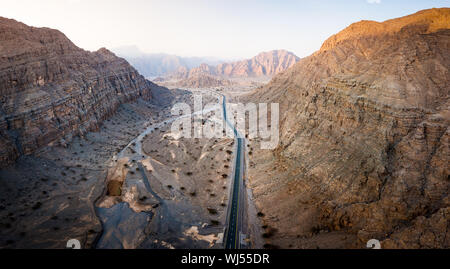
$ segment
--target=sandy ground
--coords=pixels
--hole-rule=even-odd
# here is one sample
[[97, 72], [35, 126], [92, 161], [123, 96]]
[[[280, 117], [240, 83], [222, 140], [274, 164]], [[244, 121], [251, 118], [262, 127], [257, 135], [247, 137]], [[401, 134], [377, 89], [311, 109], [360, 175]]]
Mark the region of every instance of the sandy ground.
[[[15, 165], [0, 171], [0, 213], [1, 219], [0, 248], [65, 248], [69, 239], [78, 239], [84, 248], [219, 248], [225, 223], [234, 145], [234, 140], [230, 138], [216, 139], [175, 139], [170, 130], [170, 105], [163, 109], [140, 101], [136, 103], [122, 105], [114, 116], [106, 120], [98, 132], [92, 132], [82, 137], [76, 137], [66, 145], [51, 146], [33, 155], [22, 157]], [[217, 100], [217, 96], [206, 93], [203, 100], [205, 104]], [[178, 100], [191, 104], [193, 96], [185, 95]]]
[[[152, 220], [143, 226], [136, 222], [134, 230], [147, 229], [149, 233], [141, 241], [126, 247], [135, 248], [139, 247], [150, 248], [201, 248], [214, 247], [221, 235], [226, 219], [226, 212], [229, 188], [232, 153], [234, 143], [233, 139], [216, 139], [178, 138], [171, 133], [171, 121], [167, 120], [161, 124], [149, 125], [146, 131], [115, 156], [111, 162], [106, 181], [107, 189], [113, 189], [107, 193], [97, 202], [97, 207], [116, 210], [115, 205], [125, 202], [135, 213], [151, 212]], [[124, 247], [117, 244], [114, 240], [119, 237], [125, 238], [123, 232], [111, 226], [116, 231], [108, 233], [107, 238], [100, 239], [100, 246], [109, 248]], [[113, 190], [119, 185], [120, 191]], [[106, 227], [110, 220], [105, 219]]]
[[[234, 155], [234, 138], [211, 139], [201, 138], [177, 138], [170, 132], [171, 122], [174, 118], [170, 113], [171, 105], [163, 108], [141, 101], [134, 103], [121, 105], [116, 114], [105, 122], [97, 132], [91, 132], [83, 137], [74, 137], [69, 144], [50, 146], [30, 156], [24, 156], [15, 165], [0, 171], [0, 248], [65, 248], [69, 239], [78, 239], [85, 248], [220, 248], [225, 226]], [[195, 94], [203, 94], [203, 104], [217, 101], [222, 92], [229, 98], [245, 93], [245, 89], [215, 89], [194, 90]], [[259, 219], [253, 216], [258, 209], [250, 206], [250, 235], [253, 247], [262, 247], [263, 243], [259, 236], [261, 223]], [[179, 96], [178, 100], [192, 105], [193, 95]], [[250, 189], [248, 203], [253, 203]]]
[[146, 124], [162, 121], [170, 115], [170, 105], [165, 108], [141, 101], [131, 104], [125, 104], [120, 106], [116, 114], [105, 122], [97, 132], [91, 132], [83, 137], [74, 137], [72, 141], [64, 146], [50, 146], [30, 156], [21, 157], [16, 164], [0, 171], [0, 248], [65, 248], [67, 240], [74, 238], [81, 241], [83, 248], [91, 248], [101, 231], [102, 227], [95, 211], [94, 203], [106, 189], [104, 183], [108, 169], [108, 165], [114, 155], [124, 147], [145, 128]]

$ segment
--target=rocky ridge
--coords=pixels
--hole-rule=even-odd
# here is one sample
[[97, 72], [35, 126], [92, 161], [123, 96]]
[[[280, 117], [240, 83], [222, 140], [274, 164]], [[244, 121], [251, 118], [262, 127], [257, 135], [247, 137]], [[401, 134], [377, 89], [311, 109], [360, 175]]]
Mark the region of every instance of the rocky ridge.
[[158, 89], [158, 86], [146, 80], [131, 66], [123, 59], [117, 57], [107, 49], [103, 48], [95, 52], [88, 52], [77, 47], [62, 33], [53, 29], [31, 27], [11, 19], [0, 18], [0, 138], [0, 162], [2, 166], [10, 164], [20, 155], [33, 153], [36, 149], [57, 143], [63, 144], [76, 135], [82, 135], [88, 131], [97, 129], [103, 120], [112, 114], [120, 104], [142, 98], [149, 101], [152, 97], [152, 89]]
[[450, 35], [450, 8], [423, 10], [413, 15], [380, 23], [364, 21], [354, 24], [327, 40], [319, 51], [302, 60], [289, 70], [273, 78], [270, 84], [255, 91], [247, 100], [280, 103], [281, 116], [280, 125], [281, 143], [274, 152], [259, 151], [251, 156], [250, 182], [258, 208], [264, 213], [263, 222], [276, 233], [266, 240], [269, 246], [314, 248], [319, 247], [363, 247], [370, 238], [380, 239], [383, 248], [450, 248], [450, 227], [449, 136]]

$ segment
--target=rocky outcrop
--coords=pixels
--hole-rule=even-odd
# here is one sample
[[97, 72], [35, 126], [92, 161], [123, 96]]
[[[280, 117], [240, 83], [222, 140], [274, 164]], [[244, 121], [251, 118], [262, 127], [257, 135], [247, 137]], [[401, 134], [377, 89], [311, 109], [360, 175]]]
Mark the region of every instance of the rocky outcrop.
[[123, 59], [117, 57], [108, 50], [103, 48], [95, 52], [85, 51], [77, 47], [61, 32], [46, 28], [34, 28], [10, 19], [0, 18], [0, 164], [4, 166], [10, 164], [20, 155], [29, 154], [42, 147], [65, 141], [75, 135], [82, 135], [89, 130], [95, 130], [103, 120], [114, 112], [119, 104], [141, 98], [148, 100], [152, 98], [152, 89], [159, 87], [145, 79]]
[[368, 239], [380, 239], [384, 248], [407, 248], [450, 247], [449, 221], [448, 212], [450, 208], [449, 191], [449, 138], [450, 32], [450, 8], [424, 10], [409, 16], [380, 23], [364, 21], [354, 24], [326, 41], [318, 52], [302, 60], [292, 68], [273, 79], [271, 83], [254, 93], [249, 99], [267, 102], [279, 102], [281, 111], [281, 143], [274, 152], [254, 154], [250, 182], [258, 206], [265, 214], [264, 223], [278, 229], [279, 234], [268, 240], [268, 243], [285, 247], [299, 247], [318, 238], [344, 233], [348, 241], [334, 241], [327, 247], [364, 247]]

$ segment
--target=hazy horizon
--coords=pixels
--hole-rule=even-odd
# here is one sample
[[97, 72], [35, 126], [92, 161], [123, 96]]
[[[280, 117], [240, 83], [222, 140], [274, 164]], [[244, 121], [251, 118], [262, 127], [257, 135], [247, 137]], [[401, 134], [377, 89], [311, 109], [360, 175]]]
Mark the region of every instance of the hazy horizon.
[[108, 1], [104, 0], [93, 1], [79, 0], [46, 0], [42, 1], [20, 0], [2, 0], [2, 9], [0, 16], [14, 19], [34, 27], [48, 27], [60, 30], [78, 46], [84, 49], [94, 51], [104, 47], [112, 50], [123, 47], [137, 46], [145, 54], [167, 54], [185, 57], [211, 57], [226, 60], [234, 60], [252, 57], [261, 52], [282, 49], [288, 50], [300, 57], [308, 56], [318, 49], [327, 38], [343, 29], [352, 23], [362, 20], [382, 21], [411, 14], [423, 9], [449, 6], [449, 1], [439, 0], [422, 1], [390, 0], [349, 0], [336, 2], [331, 0], [319, 1], [264, 1], [249, 0], [244, 2], [232, 0], [227, 2], [198, 0], [188, 1], [177, 0], [167, 1], [153, 0], [149, 1], [134, 0], [124, 3], [117, 0]]

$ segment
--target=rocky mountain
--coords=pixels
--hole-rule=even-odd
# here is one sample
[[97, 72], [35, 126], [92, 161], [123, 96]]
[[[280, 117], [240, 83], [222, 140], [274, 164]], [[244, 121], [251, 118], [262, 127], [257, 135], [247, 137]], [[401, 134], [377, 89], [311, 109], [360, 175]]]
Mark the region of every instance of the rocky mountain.
[[290, 52], [283, 50], [274, 50], [267, 52], [263, 52], [254, 57], [250, 59], [231, 63], [227, 63], [221, 64], [215, 67], [213, 74], [221, 76], [230, 77], [247, 77], [268, 76], [272, 76], [277, 74], [286, 70], [292, 66], [299, 61], [299, 57]]
[[203, 63], [213, 64], [212, 65], [221, 63], [221, 60], [208, 57], [181, 57], [179, 56], [161, 53], [157, 54], [150, 54], [142, 52], [135, 45], [130, 47], [124, 47], [113, 49], [114, 52], [119, 56], [124, 58], [132, 64], [141, 74], [147, 78], [153, 78], [174, 73], [180, 70], [189, 69], [193, 68]]
[[354, 24], [328, 39], [316, 53], [299, 61], [294, 67], [273, 78], [272, 82], [249, 95], [247, 100], [280, 103], [280, 144], [274, 152], [258, 151], [252, 155], [249, 181], [254, 193], [255, 201], [267, 230], [267, 246], [327, 248], [364, 247], [368, 240], [374, 238], [380, 240], [383, 248], [450, 248], [449, 120], [450, 50], [450, 8], [423, 10], [412, 15], [383, 22], [363, 21]]
[[24, 24], [10, 19], [0, 18], [0, 165], [4, 166], [13, 162], [19, 155], [31, 153], [40, 148], [57, 143], [63, 143], [76, 135], [82, 135], [87, 131], [96, 129], [102, 121], [113, 113], [120, 104], [141, 98], [148, 100], [152, 99], [153, 91], [161, 90], [158, 86], [146, 80], [126, 61], [103, 48], [95, 52], [85, 51], [77, 47], [61, 32], [51, 29], [30, 27]]
[[198, 88], [205, 87], [225, 86], [230, 85], [229, 79], [236, 78], [256, 78], [265, 77], [269, 78], [276, 74], [284, 71], [292, 66], [299, 61], [298, 57], [292, 53], [284, 50], [275, 50], [261, 53], [250, 59], [228, 63], [224, 63], [214, 66], [204, 63], [197, 67], [189, 70], [182, 67], [172, 74], [168, 75], [163, 81], [172, 81], [172, 83], [182, 87], [185, 85], [197, 85]]

